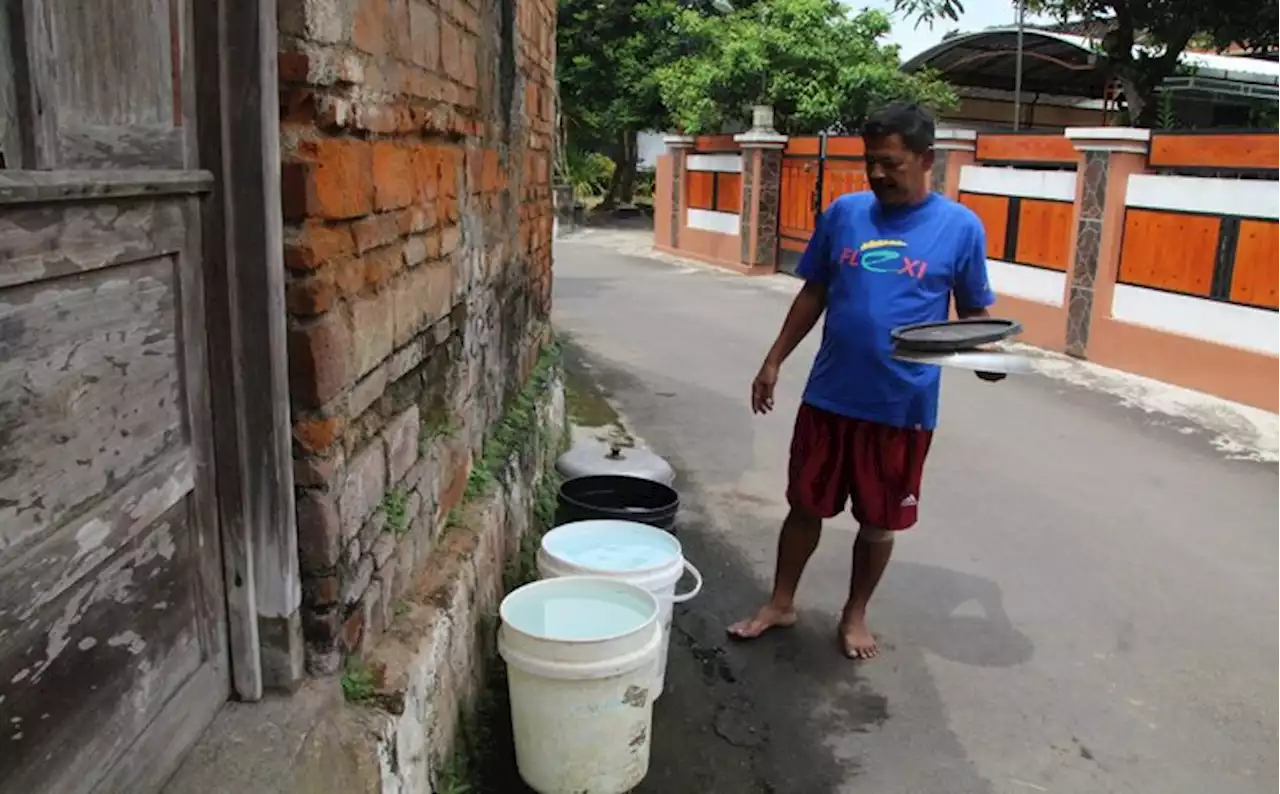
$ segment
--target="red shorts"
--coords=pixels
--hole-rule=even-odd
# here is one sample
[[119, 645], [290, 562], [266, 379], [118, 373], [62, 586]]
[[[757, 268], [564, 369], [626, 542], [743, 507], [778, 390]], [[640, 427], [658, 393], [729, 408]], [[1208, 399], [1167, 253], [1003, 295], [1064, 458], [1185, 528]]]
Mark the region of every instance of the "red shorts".
[[847, 501], [852, 501], [852, 512], [860, 525], [884, 530], [902, 530], [916, 524], [923, 469], [933, 431], [893, 427], [837, 415], [802, 403], [797, 418], [790, 453], [788, 500], [793, 507], [813, 516], [827, 519], [842, 512]]

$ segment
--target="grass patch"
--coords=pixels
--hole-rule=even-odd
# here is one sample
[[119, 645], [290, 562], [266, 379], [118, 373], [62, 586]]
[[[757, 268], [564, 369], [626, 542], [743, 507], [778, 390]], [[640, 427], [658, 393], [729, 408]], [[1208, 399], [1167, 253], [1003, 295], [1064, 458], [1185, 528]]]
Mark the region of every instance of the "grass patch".
[[366, 703], [374, 699], [376, 693], [373, 673], [358, 657], [351, 657], [347, 660], [341, 680], [341, 686], [345, 700], [351, 703]]
[[409, 525], [409, 518], [407, 509], [408, 499], [408, 493], [404, 488], [397, 486], [385, 493], [380, 506], [386, 517], [386, 530], [391, 532], [397, 536], [401, 536], [407, 532]]
[[418, 446], [419, 457], [425, 456], [429, 451], [432, 444], [439, 439], [451, 436], [458, 432], [461, 428], [458, 422], [452, 418], [441, 420], [434, 420], [425, 417], [421, 422]]
[[[537, 414], [538, 400], [544, 394], [552, 379], [561, 353], [559, 344], [552, 340], [543, 350], [528, 382], [512, 400], [505, 414], [486, 439], [479, 457], [473, 465], [464, 494], [463, 503], [470, 503], [488, 494], [494, 484], [496, 475], [505, 465], [513, 451], [530, 440], [530, 435], [543, 433]], [[534, 438], [534, 447], [540, 441]]]
[[452, 761], [442, 770], [436, 789], [437, 794], [472, 794], [476, 792], [469, 780], [469, 771], [459, 767], [456, 762]]

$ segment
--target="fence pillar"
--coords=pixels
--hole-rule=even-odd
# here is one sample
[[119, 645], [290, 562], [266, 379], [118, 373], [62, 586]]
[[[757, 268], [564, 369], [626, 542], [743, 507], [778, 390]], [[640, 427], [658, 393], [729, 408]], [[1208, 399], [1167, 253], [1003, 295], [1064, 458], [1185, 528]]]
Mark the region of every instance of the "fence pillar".
[[1067, 318], [1065, 353], [1082, 358], [1086, 357], [1090, 330], [1096, 316], [1109, 314], [1117, 276], [1124, 220], [1125, 199], [1129, 176], [1145, 170], [1150, 133], [1147, 129], [1117, 127], [1069, 128], [1064, 132], [1079, 154], [1075, 206], [1073, 214], [1075, 233], [1068, 253]]
[[678, 249], [679, 230], [682, 224], [686, 200], [683, 189], [687, 155], [696, 142], [693, 136], [677, 135], [666, 135], [664, 141], [670, 154], [671, 169], [670, 186], [670, 197], [669, 239], [657, 241], [659, 245], [665, 245], [673, 249]]
[[941, 129], [936, 132], [934, 149], [935, 157], [932, 173], [932, 190], [954, 200], [958, 199], [961, 168], [975, 161], [977, 131], [961, 129]]
[[753, 128], [746, 133], [733, 136], [742, 151], [742, 197], [740, 219], [741, 263], [752, 273], [776, 273], [778, 260], [778, 232], [782, 153], [789, 137], [779, 134], [773, 127], [772, 108], [756, 108]]

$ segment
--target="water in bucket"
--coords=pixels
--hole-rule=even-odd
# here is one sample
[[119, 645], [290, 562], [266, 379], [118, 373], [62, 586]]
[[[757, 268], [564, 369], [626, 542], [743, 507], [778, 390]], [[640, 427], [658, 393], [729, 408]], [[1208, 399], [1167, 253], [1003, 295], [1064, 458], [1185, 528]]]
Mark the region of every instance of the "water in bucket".
[[542, 547], [547, 553], [558, 559], [585, 569], [614, 573], [649, 571], [682, 559], [682, 549], [678, 541], [667, 533], [655, 532], [647, 525], [624, 521], [598, 520], [573, 523], [554, 529], [545, 536]]
[[541, 598], [513, 602], [504, 618], [521, 632], [545, 638], [568, 642], [599, 641], [635, 631], [642, 627], [646, 617], [646, 606], [625, 592], [611, 591], [602, 592], [598, 588], [563, 591], [545, 595]]

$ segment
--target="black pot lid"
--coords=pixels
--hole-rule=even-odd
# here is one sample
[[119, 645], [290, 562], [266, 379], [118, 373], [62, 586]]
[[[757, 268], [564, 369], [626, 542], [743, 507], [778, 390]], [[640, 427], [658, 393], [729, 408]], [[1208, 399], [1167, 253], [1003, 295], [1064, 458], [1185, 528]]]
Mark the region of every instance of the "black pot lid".
[[1013, 320], [993, 318], [974, 318], [961, 320], [915, 324], [892, 329], [891, 335], [897, 350], [921, 352], [955, 352], [974, 349], [982, 345], [1001, 341], [1022, 332], [1021, 325]]

